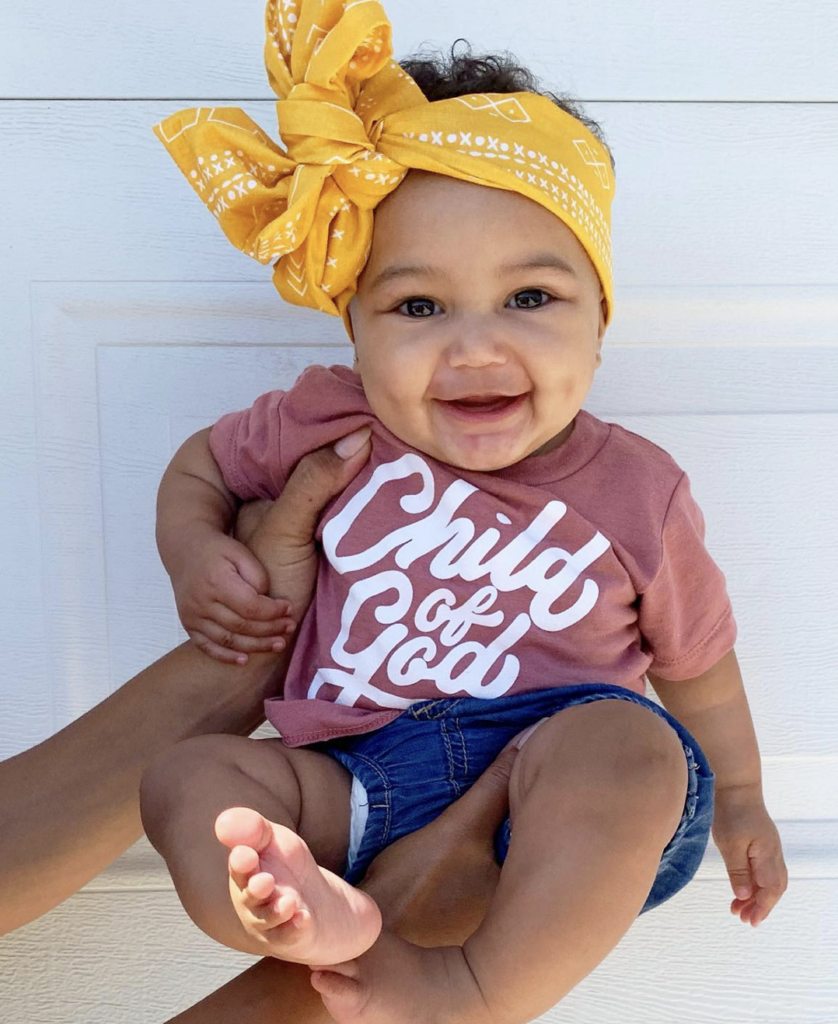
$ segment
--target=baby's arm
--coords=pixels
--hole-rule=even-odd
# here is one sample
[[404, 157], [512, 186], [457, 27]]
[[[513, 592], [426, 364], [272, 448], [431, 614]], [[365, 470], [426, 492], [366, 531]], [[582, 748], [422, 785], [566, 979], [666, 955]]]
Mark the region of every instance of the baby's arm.
[[763, 799], [760, 755], [754, 726], [735, 651], [731, 650], [708, 670], [692, 679], [672, 681], [648, 672], [648, 677], [665, 708], [679, 720], [696, 739], [707, 756], [716, 778], [716, 792], [734, 788], [752, 794], [755, 799]]
[[227, 487], [209, 444], [210, 427], [191, 436], [176, 453], [165, 472], [158, 491], [156, 536], [161, 559], [172, 581], [179, 617], [191, 640], [208, 655], [229, 663], [246, 663], [248, 653], [283, 649], [286, 634], [293, 628], [288, 602], [268, 597], [269, 575], [248, 548], [228, 535], [240, 501]]
[[716, 777], [713, 837], [724, 859], [735, 895], [730, 910], [755, 926], [766, 918], [787, 888], [788, 875], [779, 834], [765, 807], [758, 742], [735, 652], [731, 650], [707, 671], [692, 679], [672, 681], [647, 673], [652, 685], [664, 706], [695, 738], [704, 752]]

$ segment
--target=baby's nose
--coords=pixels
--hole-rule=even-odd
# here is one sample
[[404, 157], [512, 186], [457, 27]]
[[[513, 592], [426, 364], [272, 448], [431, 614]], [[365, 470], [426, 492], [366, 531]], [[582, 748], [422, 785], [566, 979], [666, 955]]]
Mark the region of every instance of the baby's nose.
[[492, 365], [502, 365], [508, 361], [508, 351], [505, 343], [488, 328], [476, 328], [461, 331], [448, 348], [447, 355], [449, 365], [453, 368], [476, 368]]

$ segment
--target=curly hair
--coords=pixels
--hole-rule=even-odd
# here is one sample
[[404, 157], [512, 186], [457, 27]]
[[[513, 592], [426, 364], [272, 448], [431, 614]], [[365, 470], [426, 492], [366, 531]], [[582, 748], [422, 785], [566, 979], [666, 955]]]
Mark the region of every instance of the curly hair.
[[[614, 157], [604, 138], [601, 126], [585, 114], [578, 101], [567, 95], [558, 95], [542, 88], [539, 81], [529, 69], [519, 64], [516, 57], [507, 51], [497, 54], [472, 55], [470, 42], [461, 37], [452, 44], [450, 56], [438, 51], [429, 54], [421, 52], [412, 54], [398, 61], [400, 67], [411, 76], [430, 102], [476, 93], [495, 93], [530, 92], [547, 97], [561, 109], [581, 122], [602, 144], [608, 154], [613, 170], [617, 169]], [[459, 42], [467, 44], [468, 52], [457, 56], [455, 49]]]

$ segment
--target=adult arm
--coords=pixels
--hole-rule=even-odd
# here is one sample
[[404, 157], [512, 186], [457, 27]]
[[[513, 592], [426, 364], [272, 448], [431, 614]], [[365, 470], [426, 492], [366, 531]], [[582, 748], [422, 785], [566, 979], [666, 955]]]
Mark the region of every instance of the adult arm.
[[0, 935], [43, 914], [84, 886], [142, 835], [137, 794], [141, 775], [154, 756], [175, 742], [201, 733], [224, 732], [247, 734], [261, 722], [261, 701], [275, 691], [276, 680], [284, 671], [285, 657], [259, 656], [242, 668], [216, 663], [187, 642], [139, 673], [99, 705], [39, 745], [0, 763]]
[[[48, 911], [86, 884], [142, 835], [138, 799], [140, 776], [155, 756], [175, 742], [196, 735], [222, 732], [247, 735], [263, 720], [262, 700], [276, 692], [291, 653], [253, 655], [246, 666], [230, 666], [215, 661], [186, 643], [149, 666], [96, 707], [42, 743], [0, 764], [0, 935], [22, 925]], [[272, 595], [290, 599], [299, 617], [309, 603], [315, 578], [316, 556], [311, 539], [317, 512], [352, 479], [369, 456], [368, 444], [344, 460], [330, 450], [321, 450], [302, 460], [280, 499], [275, 502], [249, 541], [272, 575]]]

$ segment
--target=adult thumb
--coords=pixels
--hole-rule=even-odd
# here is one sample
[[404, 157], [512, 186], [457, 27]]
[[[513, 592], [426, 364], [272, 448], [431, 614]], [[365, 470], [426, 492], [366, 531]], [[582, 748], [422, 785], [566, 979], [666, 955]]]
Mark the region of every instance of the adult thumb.
[[449, 825], [455, 825], [458, 831], [479, 831], [482, 836], [490, 837], [508, 814], [509, 802], [509, 781], [518, 750], [514, 745], [508, 745], [483, 772], [466, 793], [447, 808], [440, 817], [445, 817]]
[[282, 493], [267, 514], [262, 524], [268, 533], [307, 544], [313, 539], [319, 517], [326, 504], [341, 492], [355, 476], [367, 460], [371, 451], [369, 427], [363, 427], [340, 439], [331, 447], [322, 448], [308, 454], [301, 459], [288, 479]]

